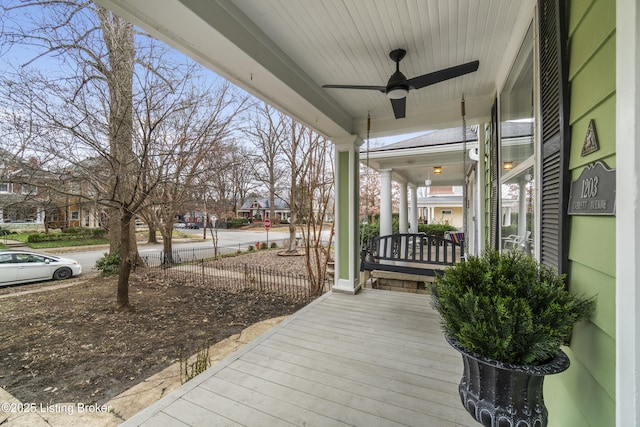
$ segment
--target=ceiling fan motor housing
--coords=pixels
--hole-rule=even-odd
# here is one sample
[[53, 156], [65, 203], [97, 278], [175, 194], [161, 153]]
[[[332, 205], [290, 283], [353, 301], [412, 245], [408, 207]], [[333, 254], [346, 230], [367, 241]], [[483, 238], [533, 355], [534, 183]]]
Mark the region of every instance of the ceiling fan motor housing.
[[401, 99], [407, 96], [409, 89], [406, 76], [401, 72], [399, 70], [399, 64], [406, 54], [406, 50], [402, 49], [396, 49], [390, 52], [389, 56], [396, 64], [396, 70], [389, 79], [386, 88], [386, 92], [388, 99]]

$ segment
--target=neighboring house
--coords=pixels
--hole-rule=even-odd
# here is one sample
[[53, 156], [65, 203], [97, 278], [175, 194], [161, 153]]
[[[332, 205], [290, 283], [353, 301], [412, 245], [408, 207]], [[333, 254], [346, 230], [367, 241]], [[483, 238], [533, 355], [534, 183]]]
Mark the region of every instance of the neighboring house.
[[[14, 227], [21, 227], [25, 225], [46, 226], [50, 228], [85, 227], [94, 228], [102, 225], [104, 218], [103, 210], [94, 202], [89, 199], [92, 191], [86, 179], [70, 170], [64, 173], [56, 174], [39, 169], [33, 161], [27, 162], [14, 162], [10, 165], [0, 161], [0, 223]], [[98, 170], [95, 165], [91, 164], [86, 167], [94, 173]], [[89, 159], [88, 163], [96, 160]], [[55, 187], [55, 191], [49, 188]]]
[[52, 206], [47, 193], [43, 191], [43, 186], [36, 185], [44, 179], [35, 166], [35, 161], [26, 162], [19, 160], [7, 160], [13, 157], [9, 153], [2, 151], [0, 163], [0, 222], [4, 225], [10, 224], [14, 225], [23, 224], [43, 224], [46, 209]]
[[68, 169], [63, 173], [59, 173], [56, 178], [60, 183], [61, 191], [51, 194], [58, 207], [57, 212], [47, 212], [47, 222], [49, 227], [54, 228], [79, 227], [96, 228], [107, 224], [108, 218], [105, 208], [94, 201], [97, 197], [99, 191], [98, 187], [107, 182], [109, 174], [103, 158], [99, 157], [85, 159], [79, 164]]
[[462, 228], [462, 188], [458, 186], [449, 186], [445, 187], [429, 187], [427, 197], [418, 197], [417, 201], [418, 213], [418, 222], [429, 224], [444, 224], [451, 225], [457, 228]]
[[238, 215], [245, 218], [252, 219], [257, 217], [262, 220], [267, 219], [274, 220], [287, 220], [290, 218], [291, 214], [289, 207], [288, 202], [283, 199], [276, 197], [274, 200], [274, 210], [275, 218], [270, 218], [270, 203], [269, 198], [251, 198], [246, 200], [238, 211]]

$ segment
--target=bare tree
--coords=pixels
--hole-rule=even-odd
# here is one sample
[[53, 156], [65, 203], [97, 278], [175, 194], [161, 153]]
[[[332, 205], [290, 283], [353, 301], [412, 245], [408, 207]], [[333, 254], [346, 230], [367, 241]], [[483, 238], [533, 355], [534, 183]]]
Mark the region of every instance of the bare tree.
[[[131, 252], [137, 250], [132, 219], [135, 213], [143, 205], [145, 190], [135, 171], [140, 167], [133, 150], [133, 77], [135, 60], [134, 31], [132, 25], [103, 9], [86, 2], [40, 1], [34, 0], [3, 7], [4, 19], [26, 11], [12, 26], [5, 20], [5, 46], [19, 44], [36, 49], [33, 57], [23, 65], [30, 65], [40, 58], [57, 58], [60, 72], [43, 75], [23, 67], [13, 82], [24, 86], [14, 93], [13, 101], [19, 103], [16, 92], [27, 93], [37, 100], [27, 107], [36, 111], [43, 125], [58, 133], [56, 144], [45, 149], [49, 153], [72, 153], [64, 159], [71, 165], [82, 167], [80, 159], [89, 155], [91, 151], [99, 151], [112, 171], [106, 182], [98, 184], [100, 197], [109, 212], [110, 252], [120, 253], [121, 263], [117, 294], [117, 305], [123, 308], [128, 308], [128, 284], [131, 267]], [[42, 152], [42, 147], [31, 147]]]
[[287, 138], [284, 139], [280, 147], [286, 158], [289, 171], [289, 204], [291, 215], [289, 226], [289, 235], [290, 233], [288, 252], [296, 252], [296, 228], [300, 219], [307, 219], [310, 214], [311, 207], [307, 205], [306, 201], [308, 200], [307, 193], [310, 192], [310, 186], [308, 174], [312, 167], [312, 155], [319, 138], [312, 130], [292, 120], [290, 122], [290, 131]]
[[237, 139], [232, 139], [223, 149], [206, 159], [206, 168], [212, 172], [203, 184], [208, 198], [211, 202], [211, 210], [218, 219], [226, 219], [236, 216], [238, 207], [242, 200], [251, 189], [255, 187], [252, 161], [254, 157], [247, 148], [240, 144]]
[[325, 222], [333, 216], [334, 182], [332, 147], [330, 142], [321, 136], [313, 132], [307, 132], [309, 152], [308, 158], [308, 166], [305, 170], [305, 177], [304, 182], [308, 184], [304, 193], [306, 220], [301, 226], [304, 244], [307, 270], [312, 286], [312, 291], [317, 295], [322, 294], [327, 278], [327, 264], [331, 258], [331, 250], [333, 235], [333, 222], [329, 228]]
[[235, 147], [231, 154], [232, 160], [231, 167], [228, 171], [228, 178], [232, 185], [232, 189], [228, 199], [233, 210], [234, 217], [237, 216], [237, 213], [243, 200], [245, 200], [250, 192], [256, 189], [256, 183], [253, 165], [250, 161], [251, 157], [249, 149], [241, 145]]
[[[71, 173], [76, 180], [82, 180], [81, 192], [74, 188], [57, 186], [51, 181], [50, 189], [94, 201], [104, 207], [109, 221], [110, 253], [119, 254], [121, 259], [116, 301], [119, 308], [129, 309], [129, 279], [136, 248], [134, 216], [146, 208], [158, 194], [170, 197], [169, 177], [180, 179], [183, 186], [195, 169], [187, 166], [179, 172], [175, 162], [169, 168], [168, 163], [187, 156], [185, 148], [193, 142], [202, 144], [215, 140], [216, 130], [194, 130], [176, 118], [168, 125], [175, 111], [187, 112], [190, 108], [177, 95], [182, 89], [172, 86], [175, 60], [159, 51], [157, 43], [145, 35], [135, 35], [133, 26], [110, 12], [89, 2], [54, 0], [29, 0], [3, 4], [2, 9], [3, 36], [0, 49], [7, 50], [17, 46], [27, 46], [33, 53], [16, 67], [0, 76], [2, 95], [19, 115], [26, 117], [46, 131], [30, 139], [25, 151], [37, 156], [41, 167], [57, 171], [61, 183]], [[225, 109], [221, 106], [213, 127], [220, 125]], [[182, 90], [192, 104], [195, 95]], [[159, 132], [166, 138], [161, 145], [156, 136]], [[46, 73], [35, 67], [41, 60]], [[158, 131], [161, 123], [167, 125]], [[87, 163], [88, 158], [98, 159]]]
[[289, 133], [289, 128], [292, 122], [290, 118], [266, 104], [261, 104], [256, 107], [256, 112], [252, 120], [252, 125], [248, 132], [251, 136], [257, 152], [252, 158], [255, 169], [255, 179], [264, 185], [268, 193], [270, 209], [269, 213], [270, 219], [274, 219], [275, 199], [282, 187], [282, 181], [287, 172], [282, 151], [283, 142]]
[[151, 175], [151, 180], [157, 182], [155, 195], [162, 209], [157, 210], [159, 218], [159, 229], [162, 235], [165, 262], [173, 263], [171, 237], [175, 216], [186, 206], [200, 207], [201, 199], [201, 183], [213, 179], [218, 171], [202, 168], [208, 158], [221, 156], [227, 148], [237, 122], [234, 118], [243, 110], [247, 100], [246, 95], [238, 95], [238, 91], [233, 90], [228, 82], [218, 86], [217, 90], [205, 87], [199, 88], [191, 87], [187, 96], [179, 95], [171, 108], [158, 103], [157, 114], [147, 114], [140, 117], [140, 126], [151, 147], [150, 154], [144, 158], [149, 164], [148, 171]]

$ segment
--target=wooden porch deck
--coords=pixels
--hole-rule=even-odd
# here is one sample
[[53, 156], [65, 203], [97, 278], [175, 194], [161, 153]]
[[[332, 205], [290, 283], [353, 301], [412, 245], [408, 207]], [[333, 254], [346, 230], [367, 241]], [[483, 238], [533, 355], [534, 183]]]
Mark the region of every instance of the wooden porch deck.
[[437, 313], [431, 308], [428, 296], [366, 289], [355, 295], [329, 293], [288, 318], [277, 326], [127, 421], [123, 426], [270, 426], [293, 425], [316, 426], [478, 426], [461, 406], [457, 390], [462, 371], [461, 356], [447, 344], [440, 330]]

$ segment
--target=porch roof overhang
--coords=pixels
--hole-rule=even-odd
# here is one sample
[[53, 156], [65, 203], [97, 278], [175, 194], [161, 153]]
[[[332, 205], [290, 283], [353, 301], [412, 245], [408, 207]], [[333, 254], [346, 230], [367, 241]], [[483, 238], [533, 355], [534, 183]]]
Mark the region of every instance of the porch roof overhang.
[[[478, 127], [468, 128], [455, 128], [439, 130], [386, 146], [366, 150], [361, 152], [361, 162], [376, 171], [390, 170], [394, 181], [420, 187], [427, 187], [426, 180], [430, 181], [432, 186], [459, 186], [464, 184], [465, 169], [467, 174], [478, 158], [471, 153], [478, 149]], [[440, 167], [442, 172], [435, 174], [434, 167]]]
[[[453, 3], [447, 0], [426, 0], [353, 2], [281, 0], [96, 0], [98, 4], [111, 10], [254, 95], [335, 141], [355, 135], [362, 138], [366, 135], [367, 115], [372, 115], [371, 137], [377, 137], [410, 133], [459, 125], [461, 96], [465, 96], [467, 124], [487, 122], [496, 92], [508, 71], [510, 59], [514, 56], [532, 13], [534, 1], [493, 0]], [[395, 48], [404, 48], [407, 54], [400, 64], [401, 71], [409, 78], [475, 60], [480, 62], [479, 71], [410, 92], [407, 98], [406, 118], [395, 120], [389, 100], [382, 92], [365, 90], [323, 89], [322, 84], [385, 85], [395, 67], [388, 55]]]

